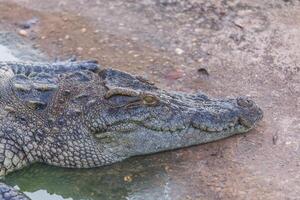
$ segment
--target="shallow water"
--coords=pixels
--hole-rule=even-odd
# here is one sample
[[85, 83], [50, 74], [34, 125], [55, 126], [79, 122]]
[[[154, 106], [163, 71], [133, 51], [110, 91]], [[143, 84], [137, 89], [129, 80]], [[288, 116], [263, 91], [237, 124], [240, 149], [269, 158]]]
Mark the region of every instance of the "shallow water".
[[0, 44], [0, 61], [15, 61], [20, 60], [14, 56], [12, 51], [8, 48], [7, 47]]
[[145, 158], [139, 157], [109, 166], [92, 169], [68, 169], [53, 167], [41, 164], [36, 164], [20, 171], [11, 174], [6, 177], [5, 182], [13, 186], [17, 187], [27, 195], [34, 200], [93, 200], [126, 199], [171, 199], [168, 192], [169, 178], [164, 166], [150, 158]]

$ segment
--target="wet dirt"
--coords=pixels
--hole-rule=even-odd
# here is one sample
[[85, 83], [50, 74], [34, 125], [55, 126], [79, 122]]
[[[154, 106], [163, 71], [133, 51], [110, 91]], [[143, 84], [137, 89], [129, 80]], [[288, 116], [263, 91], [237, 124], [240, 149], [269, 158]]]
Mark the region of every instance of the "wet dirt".
[[[176, 0], [135, 0], [125, 1], [117, 0], [107, 1], [67, 0], [61, 1], [51, 0], [0, 0], [0, 26], [3, 31], [18, 34], [26, 42], [32, 44], [32, 48], [47, 56], [49, 60], [63, 60], [75, 55], [80, 59], [97, 59], [103, 67], [110, 67], [142, 75], [164, 88], [185, 91], [195, 91], [200, 90], [214, 97], [223, 97], [245, 95], [255, 100], [264, 109], [264, 119], [255, 129], [247, 134], [233, 137], [221, 141], [170, 152], [130, 159], [123, 164], [114, 165], [119, 171], [110, 179], [117, 182], [107, 189], [113, 194], [113, 187], [126, 188], [131, 190], [115, 198], [108, 196], [94, 198], [87, 195], [91, 199], [168, 199], [300, 199], [300, 65], [300, 5], [298, 1], [251, 0], [234, 1]], [[32, 187], [17, 182], [23, 191], [34, 191], [42, 188], [67, 198], [80, 199], [75, 192], [65, 195], [59, 186], [49, 188], [44, 180], [44, 185]], [[153, 187], [153, 181], [147, 181], [143, 184], [144, 179], [126, 178], [127, 182], [131, 179], [130, 187], [115, 177], [122, 177], [128, 174], [141, 174], [147, 172], [143, 176], [154, 181], [157, 185]], [[24, 21], [38, 19], [28, 27], [24, 27]], [[109, 169], [104, 169], [96, 174], [110, 173]], [[98, 185], [108, 183], [99, 178]], [[139, 171], [131, 172], [136, 166], [140, 166]], [[77, 182], [84, 181], [89, 184], [88, 180], [79, 178]], [[146, 170], [150, 163], [152, 172]], [[149, 188], [138, 187], [139, 183], [144, 186]]]

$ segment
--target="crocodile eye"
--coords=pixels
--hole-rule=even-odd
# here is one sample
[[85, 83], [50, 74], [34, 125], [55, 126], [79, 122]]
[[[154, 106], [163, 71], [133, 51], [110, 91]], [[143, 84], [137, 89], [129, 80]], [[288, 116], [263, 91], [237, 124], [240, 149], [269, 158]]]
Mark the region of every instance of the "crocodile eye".
[[153, 95], [148, 94], [142, 97], [143, 101], [144, 104], [153, 106], [157, 104], [158, 103], [158, 99], [157, 97]]

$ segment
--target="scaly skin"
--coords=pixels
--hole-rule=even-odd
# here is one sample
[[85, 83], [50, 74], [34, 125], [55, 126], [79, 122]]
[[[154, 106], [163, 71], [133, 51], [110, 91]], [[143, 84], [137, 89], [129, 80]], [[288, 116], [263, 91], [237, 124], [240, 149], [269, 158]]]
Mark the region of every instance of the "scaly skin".
[[[175, 92], [169, 92], [159, 89], [153, 84], [143, 78], [115, 70], [109, 69], [100, 69], [96, 61], [81, 61], [83, 62], [43, 63], [0, 63], [0, 175], [2, 176], [35, 162], [41, 162], [56, 166], [72, 168], [89, 168], [112, 164], [130, 157], [185, 147], [217, 140], [250, 130], [262, 117], [262, 112], [253, 101], [243, 97], [221, 100], [211, 99], [202, 93], [190, 94]], [[17, 199], [29, 199], [8, 186], [0, 183], [0, 199]]]

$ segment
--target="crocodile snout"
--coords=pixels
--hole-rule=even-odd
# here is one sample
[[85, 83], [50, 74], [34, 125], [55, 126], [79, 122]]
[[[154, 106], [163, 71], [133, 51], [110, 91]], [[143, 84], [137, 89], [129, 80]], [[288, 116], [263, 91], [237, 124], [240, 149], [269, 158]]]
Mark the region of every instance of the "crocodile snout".
[[223, 101], [210, 101], [212, 102], [207, 101], [205, 109], [202, 109], [194, 114], [192, 118], [192, 127], [205, 131], [212, 132], [220, 132], [226, 130], [236, 129], [239, 131], [245, 130], [244, 131], [248, 130], [254, 126], [258, 121], [262, 119], [263, 115], [262, 111], [255, 103], [255, 102], [245, 97], [239, 97], [235, 99], [230, 99]]
[[256, 104], [256, 103], [248, 98], [244, 97], [238, 97], [236, 101], [238, 106], [240, 110], [240, 115], [239, 120], [240, 124], [248, 128], [250, 128], [252, 127], [259, 121], [263, 118], [263, 112]]

